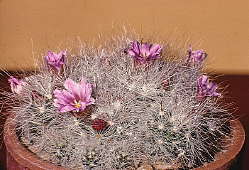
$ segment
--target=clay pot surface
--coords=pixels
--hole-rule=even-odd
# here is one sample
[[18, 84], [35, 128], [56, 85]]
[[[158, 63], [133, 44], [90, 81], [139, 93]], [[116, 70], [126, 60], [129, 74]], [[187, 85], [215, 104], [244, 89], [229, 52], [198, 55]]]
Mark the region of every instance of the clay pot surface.
[[[66, 170], [66, 168], [60, 167], [48, 162], [41, 159], [33, 153], [26, 149], [20, 142], [17, 137], [15, 130], [15, 125], [12, 119], [8, 118], [5, 124], [4, 131], [4, 141], [6, 146], [7, 154], [7, 170], [62, 170]], [[220, 153], [216, 155], [215, 161], [208, 163], [201, 167], [194, 170], [224, 170], [228, 169], [236, 158], [240, 151], [244, 143], [245, 139], [245, 133], [242, 124], [237, 120], [230, 122], [234, 130], [232, 132], [232, 137], [230, 146], [224, 153]], [[152, 167], [148, 166], [143, 169], [149, 169]]]
[[22, 145], [17, 137], [15, 130], [15, 125], [12, 118], [10, 116], [5, 123], [4, 132], [4, 142], [6, 147], [7, 165], [7, 170], [66, 170], [66, 168], [61, 167], [43, 160], [41, 159], [33, 153], [28, 150]]
[[239, 153], [242, 148], [245, 141], [245, 132], [243, 127], [240, 121], [238, 120], [231, 121], [232, 131], [232, 138], [228, 140], [230, 141], [229, 146], [226, 151], [222, 153], [218, 153], [215, 158], [215, 161], [208, 163], [199, 168], [195, 168], [195, 170], [228, 170], [232, 164], [236, 159]]

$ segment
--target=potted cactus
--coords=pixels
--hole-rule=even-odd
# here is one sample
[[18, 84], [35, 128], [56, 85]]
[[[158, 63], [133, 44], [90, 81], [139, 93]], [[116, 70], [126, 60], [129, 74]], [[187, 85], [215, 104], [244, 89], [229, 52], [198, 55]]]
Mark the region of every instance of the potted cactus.
[[122, 36], [101, 47], [95, 48], [81, 44], [77, 53], [69, 50], [63, 50], [57, 53], [50, 51], [44, 57], [44, 62], [36, 73], [21, 78], [11, 76], [9, 80], [11, 92], [3, 92], [10, 104], [9, 117], [5, 126], [5, 142], [7, 149], [9, 169], [89, 169], [93, 170], [104, 169], [204, 169], [212, 169], [227, 168], [240, 150], [244, 141], [244, 133], [242, 125], [232, 117], [227, 108], [221, 105], [222, 91], [207, 74], [203, 73], [203, 63], [207, 55], [206, 51], [189, 49], [185, 53], [185, 47], [174, 53], [174, 47], [164, 42], [158, 44], [151, 41], [138, 41], [133, 37]]

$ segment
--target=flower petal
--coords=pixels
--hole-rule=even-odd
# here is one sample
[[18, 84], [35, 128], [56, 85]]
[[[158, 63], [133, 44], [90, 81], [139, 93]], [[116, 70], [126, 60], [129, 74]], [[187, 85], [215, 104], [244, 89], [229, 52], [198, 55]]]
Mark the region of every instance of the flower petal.
[[66, 105], [60, 108], [59, 109], [60, 112], [67, 112], [75, 110], [75, 107], [74, 107], [70, 105]]
[[159, 44], [155, 44], [151, 46], [150, 51], [151, 54], [160, 54], [162, 49], [162, 48]]
[[127, 50], [127, 54], [134, 58], [137, 61], [142, 64], [146, 64], [145, 63], [158, 58], [160, 57], [160, 54], [162, 49], [160, 45], [158, 44], [140, 43], [137, 41], [133, 41], [132, 43], [131, 41], [131, 45]]
[[60, 90], [56, 89], [54, 92], [55, 100], [54, 98], [54, 103], [55, 107], [57, 107], [60, 112], [73, 111], [71, 110], [78, 111], [83, 111], [86, 107], [87, 106], [94, 103], [95, 100], [92, 98], [91, 97], [92, 90], [91, 85], [90, 83], [87, 83], [83, 78], [80, 83], [77, 83], [70, 79], [68, 79], [64, 82], [64, 86], [66, 90]]

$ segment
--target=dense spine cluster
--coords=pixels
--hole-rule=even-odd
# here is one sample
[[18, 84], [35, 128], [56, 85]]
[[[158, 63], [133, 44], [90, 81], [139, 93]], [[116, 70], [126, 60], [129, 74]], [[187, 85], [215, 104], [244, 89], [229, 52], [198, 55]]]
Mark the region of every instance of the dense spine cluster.
[[11, 76], [10, 81], [12, 93], [4, 92], [9, 101], [13, 101], [10, 111], [14, 116], [14, 120], [17, 125], [17, 133], [22, 143], [30, 150], [43, 159], [59, 165], [74, 169], [136, 169], [145, 164], [153, 165], [160, 163], [172, 169], [191, 169], [202, 165], [215, 159], [215, 154], [222, 151], [221, 140], [229, 134], [230, 127], [229, 123], [230, 115], [219, 103], [220, 92], [218, 94], [216, 84], [209, 81], [207, 76], [202, 74], [202, 64], [207, 55], [203, 50], [188, 50], [185, 55], [179, 56], [182, 60], [168, 60], [167, 51], [171, 49], [165, 44], [151, 44], [154, 42], [147, 42], [129, 41], [133, 38], [119, 37], [108, 46], [97, 48], [82, 46], [76, 55], [68, 51], [63, 51], [59, 53], [49, 52], [45, 59], [46, 63], [37, 73], [19, 80]]

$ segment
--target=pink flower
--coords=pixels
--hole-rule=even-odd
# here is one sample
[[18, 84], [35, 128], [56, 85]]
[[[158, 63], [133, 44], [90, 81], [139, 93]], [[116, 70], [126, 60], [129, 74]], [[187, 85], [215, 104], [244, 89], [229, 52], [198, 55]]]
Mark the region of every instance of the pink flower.
[[14, 93], [20, 94], [24, 85], [25, 85], [25, 82], [22, 80], [20, 80], [12, 76], [10, 76], [10, 78], [8, 80], [9, 84], [10, 82], [11, 91]]
[[64, 86], [66, 90], [60, 90], [56, 89], [54, 92], [54, 95], [56, 99], [54, 99], [54, 106], [58, 108], [59, 112], [63, 112], [76, 111], [76, 112], [83, 111], [89, 105], [94, 104], [95, 100], [91, 97], [92, 89], [91, 84], [86, 82], [83, 78], [80, 83], [77, 83], [70, 79], [67, 79], [64, 84]]
[[216, 92], [217, 88], [217, 85], [215, 83], [209, 82], [208, 77], [204, 75], [203, 75], [199, 77], [197, 81], [198, 88], [197, 97], [201, 99], [202, 98], [216, 96], [214, 97], [219, 96], [222, 94]]
[[207, 56], [207, 53], [205, 51], [201, 50], [197, 50], [193, 51], [191, 47], [188, 51], [187, 62], [190, 63], [196, 64], [200, 64], [204, 61]]
[[154, 60], [162, 56], [161, 55], [162, 48], [161, 46], [157, 44], [141, 43], [137, 41], [132, 41], [134, 42], [131, 42], [130, 46], [127, 50], [126, 48], [126, 53], [130, 55], [132, 57], [138, 62], [143, 64], [152, 60]]
[[65, 61], [66, 51], [62, 51], [57, 54], [53, 52], [49, 51], [48, 50], [48, 54], [49, 55], [45, 56], [45, 60], [49, 66], [53, 68], [54, 69], [59, 72], [61, 68], [65, 63]]

